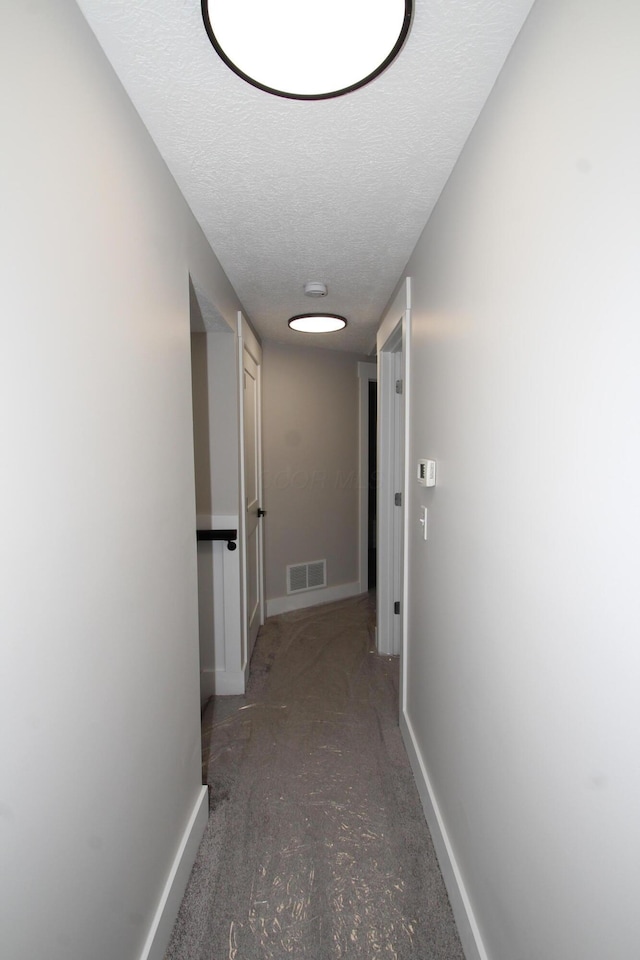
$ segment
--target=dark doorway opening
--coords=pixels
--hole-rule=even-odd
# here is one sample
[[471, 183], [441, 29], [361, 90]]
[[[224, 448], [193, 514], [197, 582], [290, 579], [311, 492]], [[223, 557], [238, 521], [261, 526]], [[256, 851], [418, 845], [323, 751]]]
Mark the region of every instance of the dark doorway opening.
[[377, 381], [369, 381], [368, 404], [368, 589], [374, 589], [376, 585], [376, 574], [377, 570], [376, 557], [376, 528], [377, 506]]

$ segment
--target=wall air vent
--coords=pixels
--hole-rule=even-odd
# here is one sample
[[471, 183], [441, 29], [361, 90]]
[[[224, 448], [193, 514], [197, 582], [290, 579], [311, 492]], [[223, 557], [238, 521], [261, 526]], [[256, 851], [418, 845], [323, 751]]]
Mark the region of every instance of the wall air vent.
[[288, 594], [326, 587], [326, 560], [320, 560], [311, 562], [287, 566], [287, 592]]

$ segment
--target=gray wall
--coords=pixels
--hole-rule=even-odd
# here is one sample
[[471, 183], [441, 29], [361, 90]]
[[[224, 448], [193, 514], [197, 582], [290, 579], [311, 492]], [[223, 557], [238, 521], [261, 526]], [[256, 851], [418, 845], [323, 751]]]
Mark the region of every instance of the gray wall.
[[[408, 266], [413, 286], [410, 478], [418, 456], [438, 461], [438, 486], [430, 492], [410, 481], [409, 626], [406, 657], [407, 716], [489, 960], [623, 960], [638, 953], [640, 916], [634, 902], [640, 885], [640, 766], [637, 755], [640, 726], [640, 608], [638, 603], [640, 347], [640, 6], [633, 0], [538, 0]], [[416, 516], [420, 503], [429, 506], [429, 541], [422, 542]]]
[[192, 396], [196, 506], [196, 512], [199, 517], [210, 516], [213, 512], [213, 497], [210, 424], [209, 419], [209, 375], [207, 359], [207, 336], [203, 333], [191, 333]]
[[222, 330], [205, 333], [192, 333], [191, 342], [196, 479], [196, 502], [198, 515], [204, 517], [214, 514], [237, 515], [239, 507], [239, 457], [238, 380], [237, 337], [236, 332]]
[[264, 500], [268, 512], [265, 524], [266, 599], [283, 597], [286, 592], [286, 568], [287, 564], [326, 559], [328, 587], [358, 581], [358, 383], [357, 368], [358, 356], [319, 348], [293, 347], [269, 341], [263, 343], [263, 410]]
[[232, 313], [237, 307], [229, 284], [74, 2], [5, 3], [0, 41], [0, 96], [3, 116], [1, 297], [4, 330], [0, 358], [0, 407], [2, 446], [0, 684], [2, 869], [0, 873], [0, 954], [18, 960], [132, 960], [139, 957], [177, 849], [201, 791], [194, 488], [189, 329], [189, 272]]

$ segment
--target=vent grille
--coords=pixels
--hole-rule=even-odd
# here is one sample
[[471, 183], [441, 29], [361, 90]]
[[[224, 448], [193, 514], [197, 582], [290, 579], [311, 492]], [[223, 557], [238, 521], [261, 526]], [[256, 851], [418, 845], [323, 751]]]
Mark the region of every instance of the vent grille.
[[321, 560], [306, 563], [287, 566], [287, 594], [321, 588], [326, 586], [326, 560]]

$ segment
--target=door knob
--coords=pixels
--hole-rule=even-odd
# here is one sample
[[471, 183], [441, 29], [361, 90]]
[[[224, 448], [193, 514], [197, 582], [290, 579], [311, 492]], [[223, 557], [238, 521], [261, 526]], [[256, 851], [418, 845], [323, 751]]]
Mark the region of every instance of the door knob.
[[257, 513], [258, 518], [264, 517], [266, 514], [266, 510], [262, 509], [263, 508], [258, 508]]

